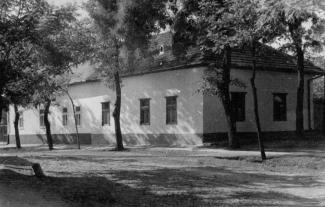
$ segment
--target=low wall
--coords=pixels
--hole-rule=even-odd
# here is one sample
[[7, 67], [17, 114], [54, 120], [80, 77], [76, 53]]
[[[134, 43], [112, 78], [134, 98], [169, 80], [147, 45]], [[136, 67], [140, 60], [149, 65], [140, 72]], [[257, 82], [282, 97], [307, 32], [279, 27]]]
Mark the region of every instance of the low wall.
[[[162, 147], [175, 146], [201, 146], [203, 143], [203, 134], [123, 134], [123, 141], [125, 145], [130, 146], [158, 146]], [[115, 145], [116, 141], [115, 134], [93, 134], [91, 143], [95, 145], [99, 145], [103, 144], [110, 145]]]
[[[47, 143], [46, 135], [42, 134], [36, 134], [32, 135], [20, 135], [20, 138], [21, 144], [43, 144]], [[53, 134], [52, 136], [54, 145], [55, 144], [77, 144], [77, 135], [75, 134]], [[79, 134], [80, 142], [80, 144], [86, 145], [90, 145], [91, 143], [91, 134]], [[10, 139], [10, 144], [14, 144], [16, 143], [14, 134], [9, 137]]]
[[[273, 132], [263, 132], [263, 140], [266, 141], [289, 140], [293, 140], [298, 139], [295, 131], [280, 131], [276, 132], [272, 131]], [[227, 133], [211, 133], [209, 134], [204, 134], [203, 138], [203, 142], [206, 143], [227, 143], [228, 139], [228, 137]], [[237, 135], [239, 139], [240, 144], [250, 143], [252, 142], [256, 142], [257, 138], [257, 134], [254, 132], [238, 132]], [[314, 130], [312, 131], [306, 131], [305, 134], [306, 137], [312, 136], [318, 134], [318, 132]]]
[[[162, 147], [181, 146], [201, 146], [203, 143], [203, 134], [123, 134], [123, 141], [126, 146], [158, 146]], [[81, 145], [106, 145], [111, 146], [115, 145], [116, 141], [115, 134], [79, 134], [80, 140]], [[33, 135], [20, 135], [21, 144], [46, 144], [47, 142], [46, 135], [42, 134], [37, 134]], [[53, 134], [52, 136], [54, 144], [77, 144], [77, 138], [76, 134]], [[11, 135], [10, 138], [10, 144], [15, 144], [15, 136]]]

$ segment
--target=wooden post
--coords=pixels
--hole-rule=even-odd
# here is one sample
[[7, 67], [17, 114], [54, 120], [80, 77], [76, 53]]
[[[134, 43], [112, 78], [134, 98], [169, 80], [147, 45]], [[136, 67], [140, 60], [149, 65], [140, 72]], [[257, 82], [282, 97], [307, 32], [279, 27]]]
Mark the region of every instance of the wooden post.
[[45, 175], [39, 163], [33, 163], [32, 166], [34, 173], [36, 177], [41, 178], [45, 177]]

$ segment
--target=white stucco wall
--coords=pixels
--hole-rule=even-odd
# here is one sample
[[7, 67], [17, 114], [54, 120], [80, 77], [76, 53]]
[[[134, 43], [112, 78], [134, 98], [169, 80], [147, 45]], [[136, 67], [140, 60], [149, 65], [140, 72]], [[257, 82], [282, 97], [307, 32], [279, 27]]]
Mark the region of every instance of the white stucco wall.
[[[201, 144], [202, 140], [200, 136], [205, 133], [213, 133], [226, 132], [226, 126], [223, 108], [218, 98], [197, 93], [203, 74], [204, 68], [185, 69], [160, 72], [123, 78], [121, 120], [122, 133], [137, 139], [137, 144], [146, 144], [151, 137], [138, 135], [154, 135], [175, 134], [181, 136], [178, 144]], [[265, 71], [258, 71], [256, 80], [262, 128], [263, 131], [295, 131], [295, 112], [297, 79], [296, 74]], [[98, 135], [104, 135], [106, 140], [110, 143], [115, 143], [114, 130], [114, 120], [112, 116], [115, 100], [115, 93], [102, 82], [89, 82], [72, 85], [69, 91], [76, 104], [81, 106], [81, 125], [78, 129], [80, 133]], [[51, 107], [51, 113], [50, 117], [52, 134], [68, 134], [75, 133], [73, 114], [71, 104], [66, 96], [57, 97], [57, 103]], [[232, 77], [237, 78], [246, 84], [246, 88], [231, 87], [231, 91], [246, 91], [246, 121], [237, 123], [238, 132], [255, 132], [255, 126], [252, 95], [249, 80], [252, 71], [246, 70], [232, 70]], [[20, 130], [21, 135], [38, 135], [45, 134], [45, 129], [40, 127], [39, 120], [39, 111], [35, 109], [24, 109], [24, 128]], [[287, 122], [273, 122], [273, 93], [287, 93]], [[166, 96], [173, 96], [177, 96], [177, 107], [178, 125], [166, 125]], [[140, 125], [140, 98], [150, 98], [150, 125]], [[101, 103], [110, 101], [110, 126], [101, 126]], [[305, 128], [308, 129], [307, 79], [311, 77], [306, 75], [306, 82], [304, 110]], [[68, 107], [68, 126], [62, 126], [62, 107]], [[14, 135], [13, 123], [14, 117], [13, 107], [10, 107], [10, 135]], [[311, 111], [311, 120], [313, 120], [313, 111]], [[156, 137], [159, 142], [160, 137]]]
[[[161, 72], [123, 78], [121, 118], [122, 134], [176, 134], [180, 135], [203, 134], [203, 95], [196, 93], [198, 86], [201, 79], [203, 70], [202, 68], [191, 68], [193, 69], [178, 70]], [[112, 115], [115, 101], [115, 93], [107, 87], [104, 83], [98, 82], [89, 82], [80, 84], [72, 85], [69, 91], [76, 104], [81, 106], [81, 125], [79, 128], [79, 133], [104, 134], [114, 134], [114, 120]], [[51, 107], [51, 129], [53, 134], [62, 134], [75, 133], [73, 114], [71, 104], [66, 96], [57, 98], [57, 105]], [[24, 111], [25, 124], [24, 129], [21, 130], [21, 134], [45, 134], [44, 129], [40, 128], [39, 123], [39, 114], [36, 109]], [[177, 96], [177, 125], [166, 125], [166, 96]], [[150, 125], [140, 125], [140, 98], [150, 98], [150, 114], [151, 116]], [[110, 126], [101, 126], [101, 102], [110, 101]], [[68, 126], [62, 126], [62, 107], [68, 107], [69, 116], [68, 121]], [[187, 137], [192, 140], [184, 140], [184, 142], [199, 144], [200, 140], [195, 137]], [[111, 143], [115, 140], [114, 136], [107, 136], [106, 139], [110, 139]], [[11, 108], [12, 121], [14, 117], [13, 109]], [[12, 125], [10, 131], [14, 132]], [[145, 142], [145, 140], [140, 140], [140, 142]]]
[[[297, 89], [297, 75], [294, 73], [283, 73], [268, 71], [258, 71], [256, 78], [256, 85], [258, 92], [259, 109], [262, 131], [295, 131], [295, 126], [296, 95]], [[242, 88], [231, 86], [231, 91], [242, 92], [246, 92], [245, 102], [246, 106], [246, 119], [242, 122], [237, 122], [237, 130], [240, 132], [252, 132], [256, 130], [255, 124], [253, 100], [250, 83], [251, 71], [247, 70], [232, 70], [232, 78], [237, 78], [246, 85], [246, 88]], [[226, 126], [224, 110], [218, 97], [205, 95], [204, 98], [204, 129], [205, 133], [209, 133], [226, 132]], [[273, 121], [273, 93], [287, 93], [287, 121]], [[307, 80], [312, 77], [306, 74], [304, 112], [304, 125], [305, 129], [308, 129], [308, 91]], [[311, 99], [311, 120], [313, 120], [313, 113], [312, 96]]]

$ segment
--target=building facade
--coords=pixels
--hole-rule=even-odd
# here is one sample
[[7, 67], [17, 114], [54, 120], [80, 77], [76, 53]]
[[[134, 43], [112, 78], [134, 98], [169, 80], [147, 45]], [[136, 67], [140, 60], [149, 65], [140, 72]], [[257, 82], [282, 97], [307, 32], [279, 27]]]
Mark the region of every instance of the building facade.
[[[121, 126], [125, 145], [175, 146], [194, 145], [201, 145], [206, 140], [215, 140], [225, 135], [227, 129], [223, 107], [217, 96], [205, 95], [197, 91], [202, 85], [202, 78], [207, 67], [206, 62], [190, 61], [175, 61], [175, 57], [171, 57], [171, 42], [168, 34], [160, 37], [156, 46], [160, 52], [154, 59], [155, 65], [143, 70], [138, 70], [122, 75], [122, 93]], [[288, 56], [274, 52], [267, 57], [259, 57], [256, 84], [258, 92], [259, 110], [262, 128], [263, 132], [289, 132], [295, 130], [295, 121], [297, 77], [294, 64]], [[114, 145], [115, 141], [113, 113], [115, 100], [115, 93], [97, 76], [93, 77], [89, 71], [93, 71], [92, 66], [88, 65], [82, 67], [88, 74], [80, 80], [70, 83], [69, 92], [76, 105], [76, 119], [82, 144], [99, 144]], [[237, 131], [244, 133], [252, 133], [256, 131], [252, 95], [250, 83], [251, 73], [249, 56], [244, 52], [234, 52], [232, 59], [233, 64], [231, 77], [241, 81], [243, 86], [231, 86], [232, 109], [237, 121]], [[50, 115], [51, 129], [55, 143], [76, 143], [76, 137], [72, 105], [66, 96], [57, 97], [56, 103], [51, 106]], [[20, 132], [22, 143], [45, 143], [44, 109], [40, 108], [31, 108], [29, 109], [21, 109]], [[304, 109], [304, 125], [306, 130], [313, 130], [313, 107], [311, 85], [311, 79], [319, 73], [319, 69], [308, 63], [306, 67]], [[14, 143], [14, 130], [13, 126], [14, 114], [13, 107], [10, 107], [9, 112], [8, 131], [10, 142]]]
[[[124, 142], [128, 145], [179, 146], [188, 145], [201, 145], [205, 136], [217, 136], [227, 131], [223, 108], [217, 96], [204, 95], [198, 92], [205, 67], [193, 67], [182, 69], [166, 71], [123, 77], [121, 120]], [[115, 94], [101, 81], [90, 81], [71, 84], [69, 91], [76, 105], [76, 118], [81, 138], [81, 142], [85, 144], [115, 144], [113, 112], [115, 100]], [[258, 93], [262, 130], [267, 132], [286, 131], [295, 131], [296, 82], [296, 74], [270, 71], [258, 71], [256, 82]], [[235, 69], [232, 76], [236, 77], [245, 83], [246, 87], [231, 87], [233, 106], [236, 112], [238, 132], [255, 132], [255, 125], [253, 107], [253, 99], [249, 82], [251, 71]], [[52, 132], [57, 143], [75, 143], [75, 129], [72, 105], [66, 95], [57, 99], [55, 104], [51, 108], [50, 120]], [[45, 128], [42, 108], [21, 109], [20, 133], [22, 143], [45, 143]], [[304, 109], [304, 122], [307, 131], [309, 126], [313, 127], [313, 113], [312, 98], [308, 97], [308, 81], [312, 76], [307, 74], [306, 83]], [[9, 109], [9, 134], [12, 142], [14, 142], [14, 130], [13, 126], [14, 114], [13, 107]]]

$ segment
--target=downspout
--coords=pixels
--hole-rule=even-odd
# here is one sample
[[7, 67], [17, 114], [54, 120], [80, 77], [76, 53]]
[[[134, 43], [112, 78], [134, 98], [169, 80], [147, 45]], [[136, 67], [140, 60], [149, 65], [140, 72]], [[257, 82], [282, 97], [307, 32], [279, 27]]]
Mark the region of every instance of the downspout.
[[325, 80], [325, 73], [323, 74], [321, 74], [313, 77], [307, 80], [308, 98], [307, 96], [308, 106], [308, 130], [310, 131], [312, 130], [311, 121], [312, 123], [311, 118], [311, 91], [310, 93], [311, 87], [311, 82], [316, 79], [321, 77], [324, 76], [324, 82]]

